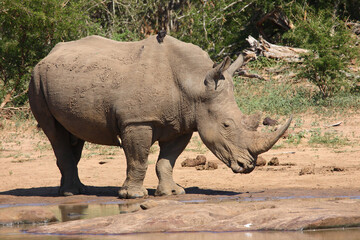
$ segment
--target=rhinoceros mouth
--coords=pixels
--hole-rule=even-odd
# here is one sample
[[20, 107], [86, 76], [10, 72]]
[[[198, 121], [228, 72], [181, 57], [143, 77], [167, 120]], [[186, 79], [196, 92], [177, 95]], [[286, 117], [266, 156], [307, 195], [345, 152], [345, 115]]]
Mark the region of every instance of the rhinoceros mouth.
[[255, 158], [249, 153], [246, 158], [240, 157], [236, 160], [231, 161], [230, 166], [230, 167], [234, 173], [240, 173], [244, 174], [249, 173], [253, 171], [255, 167], [255, 163], [253, 162], [256, 162]]
[[243, 173], [245, 169], [244, 170], [244, 166], [243, 164], [238, 162], [239, 161], [234, 161], [230, 163], [232, 164], [231, 165], [230, 167], [234, 173]]

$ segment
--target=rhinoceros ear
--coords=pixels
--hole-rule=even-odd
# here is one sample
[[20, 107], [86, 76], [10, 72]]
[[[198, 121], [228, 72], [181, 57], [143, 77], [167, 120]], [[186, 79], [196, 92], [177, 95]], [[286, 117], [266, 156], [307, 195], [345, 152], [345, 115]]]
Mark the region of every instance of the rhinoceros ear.
[[214, 82], [215, 86], [215, 90], [216, 90], [218, 85], [218, 81], [224, 79], [223, 74], [230, 66], [231, 62], [231, 59], [228, 57], [226, 57], [220, 64], [216, 65], [214, 63], [213, 69], [208, 72], [208, 75], [205, 81], [206, 86], [207, 85], [212, 85]]
[[213, 70], [219, 75], [220, 75], [229, 68], [231, 64], [231, 60], [230, 57], [227, 56], [221, 63], [215, 66], [212, 67], [214, 67]]

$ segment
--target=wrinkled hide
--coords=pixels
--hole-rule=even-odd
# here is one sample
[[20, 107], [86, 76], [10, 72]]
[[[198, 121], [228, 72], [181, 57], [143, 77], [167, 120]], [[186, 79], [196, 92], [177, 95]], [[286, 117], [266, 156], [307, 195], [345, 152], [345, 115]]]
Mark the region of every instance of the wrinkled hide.
[[259, 115], [246, 116], [241, 113], [236, 104], [233, 91], [232, 75], [242, 63], [242, 56], [231, 65], [229, 57], [213, 68], [214, 63], [205, 52], [198, 47], [167, 36], [160, 41], [154, 36], [138, 42], [117, 42], [97, 36], [91, 36], [76, 41], [59, 44], [35, 67], [29, 89], [30, 105], [35, 117], [51, 142], [62, 177], [60, 184], [60, 194], [67, 195], [82, 193], [87, 190], [79, 180], [77, 166], [80, 159], [84, 141], [107, 145], [123, 146], [127, 161], [127, 178], [119, 192], [120, 197], [129, 198], [141, 197], [148, 194], [142, 184], [146, 172], [149, 149], [156, 140], [160, 144], [160, 153], [156, 167], [159, 183], [156, 195], [181, 194], [185, 191], [172, 180], [172, 170], [176, 160], [188, 143], [194, 131], [198, 131], [203, 141], [210, 150], [236, 173], [247, 173], [252, 171], [255, 166], [257, 155], [270, 149], [289, 126], [290, 121], [277, 131], [270, 134], [261, 134], [255, 131], [258, 125]]

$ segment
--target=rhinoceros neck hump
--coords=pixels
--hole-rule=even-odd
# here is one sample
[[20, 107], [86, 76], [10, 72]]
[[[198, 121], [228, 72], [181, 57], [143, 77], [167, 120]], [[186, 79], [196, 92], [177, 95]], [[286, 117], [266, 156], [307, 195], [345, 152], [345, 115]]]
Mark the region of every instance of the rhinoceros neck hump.
[[208, 71], [212, 68], [213, 62], [210, 58], [208, 54], [199, 47], [190, 43], [186, 43], [178, 40], [169, 36], [164, 39], [164, 43], [166, 46], [166, 54], [169, 63], [173, 72], [175, 80], [177, 81], [179, 85], [184, 91], [186, 93], [195, 97], [202, 91], [204, 86], [203, 82]]

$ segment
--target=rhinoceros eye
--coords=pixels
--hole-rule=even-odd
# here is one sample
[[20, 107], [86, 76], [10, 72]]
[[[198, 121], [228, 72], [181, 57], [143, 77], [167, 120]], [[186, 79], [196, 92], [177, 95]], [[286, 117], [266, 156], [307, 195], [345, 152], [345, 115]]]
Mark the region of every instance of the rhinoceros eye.
[[233, 120], [231, 119], [226, 119], [225, 122], [224, 120], [222, 124], [224, 128], [228, 128], [233, 124]]
[[222, 123], [223, 128], [228, 129], [229, 129], [235, 126], [235, 123], [233, 119], [229, 118], [225, 119]]

